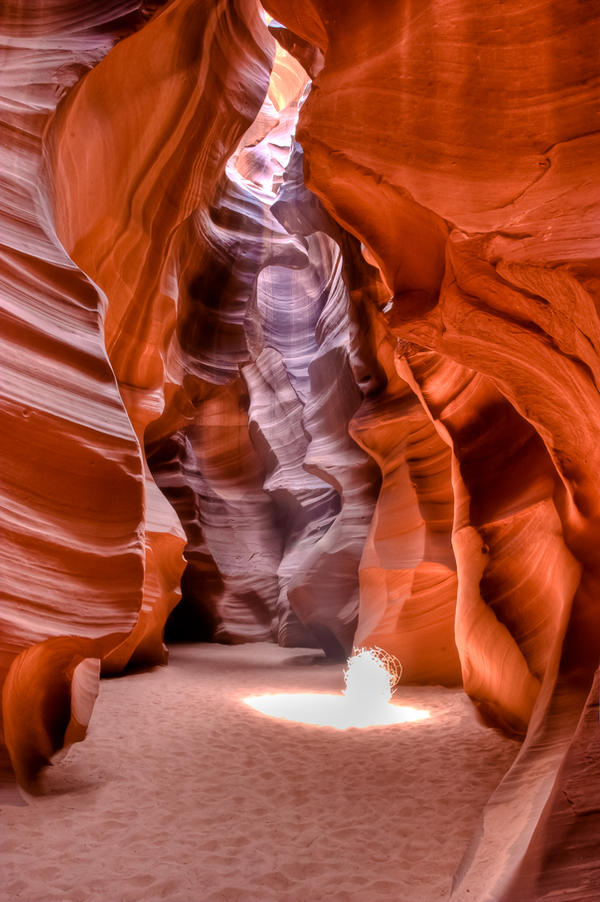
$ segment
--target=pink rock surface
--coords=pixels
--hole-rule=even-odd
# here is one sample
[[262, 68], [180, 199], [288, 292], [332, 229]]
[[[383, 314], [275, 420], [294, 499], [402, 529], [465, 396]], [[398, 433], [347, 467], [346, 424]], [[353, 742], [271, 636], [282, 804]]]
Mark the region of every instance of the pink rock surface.
[[[2, 436], [6, 493], [2, 647], [4, 733], [13, 767], [23, 783], [64, 743], [83, 736], [64, 720], [72, 674], [79, 673], [77, 660], [102, 658], [107, 671], [117, 672], [128, 663], [153, 664], [167, 660], [162, 634], [166, 617], [179, 599], [185, 535], [173, 510], [154, 484], [141, 449], [147, 424], [162, 414], [165, 390], [182, 378], [180, 366], [172, 376], [164, 367], [172, 342], [178, 300], [173, 281], [175, 234], [203, 198], [212, 198], [236, 142], [257, 113], [267, 88], [274, 44], [253, 2], [232, 4], [227, 16], [207, 5], [200, 15], [190, 2], [179, 2], [147, 21], [149, 14], [129, 7], [91, 5], [82, 19], [59, 2], [25, 10], [3, 9], [7, 65], [3, 67], [4, 187], [2, 267], [3, 319]], [[33, 691], [42, 676], [55, 686], [56, 703]], [[197, 166], [190, 166], [189, 150], [201, 144], [213, 148]], [[32, 703], [31, 719], [42, 727], [31, 730], [23, 718], [22, 694]], [[218, 66], [208, 64], [216, 48], [230, 47]], [[194, 51], [204, 43], [204, 55]]]
[[[141, 601], [143, 549], [139, 526], [143, 516], [142, 463], [103, 343], [101, 295], [87, 277], [72, 263], [59, 243], [49, 211], [48, 178], [43, 166], [42, 135], [58, 99], [117, 40], [118, 32], [97, 9], [78, 26], [64, 6], [33, 4], [24, 19], [16, 7], [3, 7], [1, 16], [4, 34], [0, 146], [2, 181], [0, 293], [2, 297], [0, 434], [3, 479], [0, 632], [0, 681], [4, 683], [1, 766], [6, 775], [12, 767], [26, 783], [60, 746], [82, 734], [69, 728], [70, 702], [79, 691], [71, 681], [80, 661], [100, 657], [133, 627]], [[138, 25], [135, 14], [129, 27]]]
[[[279, 50], [265, 106], [227, 166], [227, 181], [209, 209], [192, 216], [182, 237], [180, 289], [182, 301], [178, 330], [186, 376], [145, 438], [157, 481], [179, 511], [188, 535], [184, 607], [213, 638], [234, 642], [275, 638], [283, 645], [322, 645], [335, 656], [351, 649], [358, 608], [358, 564], [372, 509], [373, 466], [347, 434], [348, 421], [361, 400], [349, 361], [350, 304], [338, 244], [318, 228], [335, 226], [296, 178], [297, 156], [286, 166], [291, 147], [290, 130], [305, 80]], [[275, 189], [284, 179], [286, 200], [275, 203]], [[311, 222], [304, 208], [316, 204]]]
[[[419, 5], [383, 3], [375, 20], [367, 4], [326, 0], [293, 4], [271, 0], [267, 9], [304, 41], [318, 45], [326, 56], [296, 131], [305, 153], [307, 183], [337, 220], [361, 240], [393, 298], [386, 324], [399, 342], [396, 367], [415, 392], [452, 456], [453, 535], [458, 581], [455, 636], [466, 688], [488, 720], [528, 734], [521, 755], [491, 803], [482, 832], [457, 881], [455, 899], [542, 899], [552, 890], [543, 877], [539, 845], [519, 863], [534, 834], [546, 849], [552, 829], [542, 813], [547, 803], [557, 814], [563, 761], [584, 698], [600, 656], [600, 623], [595, 602], [600, 566], [598, 551], [598, 268], [600, 208], [597, 155], [599, 137], [597, 55], [600, 18], [594, 7], [548, 0], [532, 8], [520, 3], [491, 3], [483, 9], [469, 0], [433, 0]], [[557, 863], [565, 899], [587, 886], [590, 848], [576, 839], [581, 858], [570, 883]], [[526, 815], [516, 816], [527, 785]]]
[[374, 456], [382, 471], [382, 483], [369, 535], [363, 551], [360, 568], [361, 600], [356, 642], [363, 645], [375, 644], [396, 655], [402, 663], [404, 680], [453, 684], [461, 683], [461, 673], [455, 641], [456, 596], [457, 592], [456, 567], [451, 541], [453, 506], [450, 450], [437, 433], [416, 392], [397, 364], [396, 341], [389, 331], [382, 315], [374, 307], [370, 314], [369, 334], [384, 376], [379, 390], [369, 393], [351, 422], [352, 435]]
[[26, 10], [13, 4], [2, 11], [6, 64], [2, 66], [2, 374], [0, 406], [4, 482], [0, 670], [3, 687], [2, 767], [27, 784], [62, 746], [83, 737], [92, 707], [100, 659], [106, 671], [165, 661], [162, 627], [184, 589], [179, 628], [231, 642], [272, 639], [284, 644], [318, 644], [338, 656], [355, 644], [378, 644], [400, 656], [409, 680], [463, 684], [487, 722], [525, 736], [522, 751], [490, 801], [479, 834], [455, 881], [454, 899], [534, 902], [557, 891], [588, 901], [594, 875], [584, 827], [595, 815], [594, 691], [585, 703], [600, 656], [599, 321], [600, 263], [598, 8], [575, 0], [476, 4], [469, 0], [366, 4], [358, 0], [268, 0], [271, 28], [254, 0], [175, 0], [164, 9], [93, 3], [84, 10], [49, 0]]

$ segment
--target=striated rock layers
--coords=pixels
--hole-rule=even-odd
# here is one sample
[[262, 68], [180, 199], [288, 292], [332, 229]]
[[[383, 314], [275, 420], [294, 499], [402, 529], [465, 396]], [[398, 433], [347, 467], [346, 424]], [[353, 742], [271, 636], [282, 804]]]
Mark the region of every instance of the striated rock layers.
[[[450, 541], [451, 516], [449, 456], [406, 382], [394, 370], [390, 334], [378, 308], [387, 300], [376, 270], [364, 261], [357, 241], [344, 232], [303, 185], [302, 150], [292, 137], [308, 81], [306, 72], [271, 36], [254, 0], [215, 4], [178, 0], [162, 10], [90, 7], [81, 26], [58, 4], [49, 19], [8, 9], [6, 114], [9, 240], [5, 248], [10, 378], [3, 382], [3, 411], [12, 421], [3, 433], [11, 541], [4, 560], [9, 585], [2, 633], [5, 766], [28, 784], [61, 746], [84, 736], [98, 674], [167, 661], [162, 638], [166, 618], [184, 593], [171, 628], [176, 635], [233, 642], [272, 639], [284, 645], [318, 645], [334, 656], [348, 655], [354, 641], [374, 641], [401, 654], [408, 678], [456, 683], [460, 676], [453, 631], [456, 580]], [[29, 106], [23, 105], [22, 85], [34, 72]], [[311, 72], [321, 64], [317, 50], [306, 64]], [[411, 417], [393, 433], [406, 405]], [[384, 487], [371, 525], [381, 479]]]
[[3, 6], [1, 221], [3, 527], [0, 674], [3, 683], [1, 767], [27, 784], [59, 748], [84, 736], [100, 671], [166, 661], [162, 630], [172, 608], [174, 634], [233, 642], [261, 639], [322, 647], [331, 655], [345, 655], [353, 644], [378, 644], [401, 657], [406, 679], [450, 683], [461, 681], [485, 720], [526, 737], [521, 753], [490, 801], [481, 829], [455, 881], [454, 899], [542, 900], [558, 889], [579, 902], [594, 899], [588, 834], [598, 819], [594, 673], [600, 657], [599, 324], [600, 261], [598, 10], [592, 3], [449, 0], [373, 4], [352, 0], [268, 0], [271, 27], [255, 0], [175, 0], [167, 4], [89, 2], [84, 9], [55, 0]]
[[102, 331], [102, 299], [92, 282], [71, 262], [58, 241], [49, 211], [48, 187], [42, 168], [42, 133], [61, 93], [104, 55], [116, 38], [97, 18], [76, 27], [65, 9], [31, 5], [27, 22], [19, 19], [19, 7], [9, 3], [1, 8], [4, 39], [1, 70], [2, 138], [1, 282], [2, 286], [1, 366], [2, 522], [2, 580], [0, 674], [3, 684], [2, 770], [9, 771], [8, 746], [17, 775], [24, 781], [64, 743], [72, 710], [78, 707], [75, 671], [87, 660], [91, 667], [133, 627], [140, 604], [144, 568], [142, 536], [139, 531], [144, 503], [140, 455], [104, 347]]
[[[179, 307], [176, 335], [168, 353], [185, 374], [159, 417], [146, 431], [148, 458], [157, 482], [177, 510], [188, 537], [183, 603], [173, 627], [186, 635], [191, 629], [223, 641], [274, 639], [285, 645], [321, 645], [332, 655], [344, 655], [351, 649], [358, 608], [358, 565], [373, 506], [373, 467], [348, 435], [347, 423], [361, 401], [351, 365], [350, 304], [339, 245], [313, 223], [302, 223], [303, 183], [292, 186], [291, 172], [299, 166], [295, 156], [286, 172], [296, 115], [306, 81], [305, 72], [281, 48], [277, 51], [268, 94], [261, 112], [227, 165], [226, 178], [208, 209], [198, 209], [181, 232], [178, 269]], [[276, 189], [286, 178], [284, 213], [276, 211]], [[287, 231], [281, 221], [291, 210], [295, 219]]]
[[166, 617], [179, 598], [185, 536], [178, 519], [149, 474], [142, 449], [146, 425], [160, 416], [173, 379], [164, 364], [176, 321], [176, 237], [193, 211], [214, 197], [227, 160], [258, 111], [268, 87], [274, 45], [255, 3], [242, 1], [219, 5], [176, 2], [153, 16], [138, 4], [87, 4], [84, 11], [60, 2], [3, 6], [2, 119], [2, 392], [3, 520], [0, 675], [3, 685], [2, 767], [27, 784], [58, 749], [85, 734], [101, 660], [106, 671], [166, 660], [162, 634]]
[[[589, 844], [584, 839], [583, 819], [591, 832], [599, 811], [578, 801], [598, 763], [589, 729], [590, 701], [569, 751], [569, 745], [600, 657], [598, 425], [600, 421], [599, 373], [600, 205], [599, 183], [600, 115], [597, 49], [600, 30], [597, 5], [545, 0], [532, 7], [518, 2], [476, 4], [466, 0], [428, 0], [420, 4], [380, 3], [376, 12], [363, 2], [269, 0], [266, 7], [295, 34], [288, 46], [316, 46], [325, 59], [300, 118], [298, 137], [305, 151], [307, 183], [337, 220], [363, 242], [370, 260], [376, 263], [392, 300], [385, 322], [397, 341], [394, 363], [449, 452], [454, 505], [452, 539], [458, 578], [455, 636], [465, 687], [487, 720], [528, 735], [521, 754], [490, 804], [479, 839], [468, 857], [454, 890], [455, 899], [523, 900], [549, 898], [554, 883], [567, 899], [593, 899]], [[547, 871], [550, 849], [558, 849], [558, 834], [575, 846]], [[577, 760], [587, 762], [576, 775]]]

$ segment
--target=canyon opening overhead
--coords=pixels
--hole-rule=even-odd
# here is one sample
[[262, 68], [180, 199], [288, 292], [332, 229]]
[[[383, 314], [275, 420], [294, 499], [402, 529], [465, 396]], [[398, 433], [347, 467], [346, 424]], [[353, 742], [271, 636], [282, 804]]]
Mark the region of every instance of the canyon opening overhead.
[[0, 902], [597, 902], [600, 898], [600, 97], [600, 5], [594, 0], [213, 0], [5, 0], [0, 8], [0, 686]]

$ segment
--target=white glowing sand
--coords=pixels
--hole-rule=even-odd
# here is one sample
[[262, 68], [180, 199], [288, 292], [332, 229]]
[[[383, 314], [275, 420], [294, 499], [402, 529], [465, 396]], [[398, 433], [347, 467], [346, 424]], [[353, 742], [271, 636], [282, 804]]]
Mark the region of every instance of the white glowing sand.
[[346, 698], [343, 694], [297, 693], [284, 694], [259, 696], [246, 698], [245, 702], [256, 710], [269, 716], [303, 724], [327, 726], [342, 730], [352, 728], [364, 729], [379, 726], [391, 725], [426, 719], [430, 716], [426, 709], [377, 702], [367, 698], [357, 700]]
[[517, 744], [479, 726], [464, 694], [439, 688], [399, 687], [394, 704], [430, 714], [424, 719], [365, 729], [308, 726], [267, 717], [244, 704], [245, 697], [295, 693], [340, 693], [344, 687], [342, 666], [315, 662], [315, 652], [261, 646], [174, 646], [169, 667], [103, 682], [87, 740], [47, 774], [47, 796], [34, 799], [30, 807], [0, 809], [0, 902], [318, 902], [442, 902], [486, 800], [517, 751]]
[[356, 728], [363, 729], [426, 719], [430, 716], [428, 710], [391, 704], [392, 691], [399, 682], [401, 667], [397, 659], [377, 648], [354, 650], [344, 669], [344, 688], [341, 693], [282, 693], [244, 698], [246, 704], [263, 714], [292, 722], [343, 729]]

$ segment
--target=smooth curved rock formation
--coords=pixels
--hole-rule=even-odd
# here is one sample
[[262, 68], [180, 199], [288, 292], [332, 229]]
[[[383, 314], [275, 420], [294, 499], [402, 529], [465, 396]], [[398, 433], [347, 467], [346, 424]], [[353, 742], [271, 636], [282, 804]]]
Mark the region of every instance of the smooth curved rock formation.
[[517, 760], [490, 801], [480, 832], [455, 881], [454, 899], [534, 902], [557, 890], [591, 900], [593, 871], [584, 828], [595, 816], [594, 676], [600, 656], [599, 323], [600, 263], [598, 9], [576, 0], [476, 4], [469, 0], [366, 4], [360, 0], [268, 0], [270, 24], [254, 0], [176, 0], [166, 5], [88, 3], [84, 10], [40, 0], [26, 10], [14, 3], [3, 9], [1, 266], [3, 367], [0, 406], [4, 482], [0, 672], [3, 685], [2, 767], [27, 785], [61, 747], [84, 736], [99, 671], [164, 661], [163, 625], [184, 591], [172, 625], [179, 634], [232, 642], [271, 638], [283, 644], [314, 644], [340, 656], [356, 644], [378, 644], [398, 655], [410, 680], [456, 683], [461, 679], [485, 721], [527, 737]]
[[[141, 451], [147, 424], [160, 416], [170, 384], [178, 385], [182, 371], [170, 375], [165, 366], [177, 314], [175, 235], [201, 201], [213, 198], [228, 158], [248, 124], [254, 120], [267, 89], [274, 45], [254, 1], [215, 7], [180, 1], [154, 16], [135, 5], [88, 5], [83, 22], [59, 5], [30, 8], [22, 19], [17, 9], [4, 9], [3, 124], [4, 227], [2, 252], [4, 368], [2, 409], [7, 503], [3, 593], [2, 661], [4, 736], [18, 779], [26, 783], [62, 744], [82, 737], [83, 729], [70, 728], [64, 713], [79, 690], [70, 689], [83, 660], [102, 659], [104, 670], [116, 672], [129, 663], [152, 664], [166, 661], [162, 635], [166, 616], [179, 599], [185, 537], [175, 513], [155, 486]], [[45, 674], [50, 695], [33, 691]], [[30, 723], [24, 720], [21, 699], [28, 698]], [[198, 143], [208, 151], [197, 158]]]
[[[397, 370], [411, 386], [452, 455], [454, 507], [453, 541], [458, 577], [456, 637], [465, 686], [487, 718], [528, 735], [521, 755], [491, 804], [487, 824], [456, 886], [455, 898], [539, 899], [551, 884], [534, 876], [541, 860], [539, 850], [526, 857], [518, 878], [520, 855], [543, 828], [537, 827], [544, 805], [557, 798], [562, 777], [559, 768], [600, 653], [600, 626], [594, 597], [600, 573], [598, 549], [598, 231], [600, 218], [596, 157], [599, 146], [597, 57], [600, 18], [593, 6], [547, 0], [532, 10], [520, 3], [489, 4], [483, 9], [465, 0], [435, 0], [419, 5], [383, 4], [375, 28], [366, 4], [314, 0], [292, 5], [283, 0], [269, 0], [267, 8], [302, 41], [318, 45], [326, 60], [300, 118], [298, 137], [305, 151], [307, 183], [337, 220], [362, 240], [392, 297], [387, 324], [398, 340]], [[527, 815], [512, 818], [505, 813], [517, 804], [529, 778]]]
[[32, 777], [51, 761], [59, 751], [84, 738], [97, 693], [101, 661], [93, 654], [98, 652], [100, 643], [79, 638], [58, 637], [45, 640], [29, 647], [14, 660], [3, 687], [4, 740], [17, 778], [23, 786], [32, 787]]
[[[105, 54], [117, 37], [97, 16], [75, 26], [64, 8], [45, 9], [34, 3], [23, 22], [18, 9], [4, 7], [1, 120], [2, 218], [1, 240], [2, 328], [1, 429], [3, 488], [3, 524], [0, 680], [4, 683], [2, 732], [18, 777], [25, 783], [70, 736], [68, 726], [72, 677], [80, 661], [99, 658], [132, 629], [141, 601], [143, 550], [139, 527], [144, 512], [140, 455], [103, 344], [101, 315], [102, 299], [94, 285], [67, 257], [57, 238], [49, 210], [49, 201], [42, 163], [42, 134], [60, 95]], [[5, 773], [11, 768], [5, 748], [0, 762]]]
[[[312, 221], [305, 211], [316, 203], [297, 178], [299, 147], [284, 170], [291, 148], [291, 133], [307, 76], [279, 49], [264, 107], [227, 167], [228, 181], [211, 207], [190, 219], [182, 246], [180, 286], [181, 307], [178, 331], [186, 372], [181, 388], [146, 434], [149, 459], [159, 484], [178, 510], [188, 534], [185, 605], [192, 625], [199, 622], [208, 635], [227, 642], [275, 638], [283, 645], [322, 645], [331, 655], [344, 655], [351, 649], [358, 610], [358, 563], [372, 510], [372, 466], [347, 434], [347, 422], [361, 400], [348, 358], [350, 308], [339, 245], [320, 230], [335, 227], [317, 204]], [[274, 190], [283, 183], [280, 202]], [[179, 630], [186, 627], [179, 614]]]
[[396, 341], [389, 331], [383, 315], [372, 306], [368, 326], [379, 364], [385, 373], [381, 389], [368, 395], [351, 424], [352, 435], [374, 456], [382, 471], [382, 486], [360, 566], [361, 594], [360, 615], [356, 638], [358, 644], [375, 644], [395, 654], [402, 663], [404, 680], [438, 682], [450, 685], [461, 683], [461, 673], [455, 642], [455, 624], [457, 588], [456, 567], [451, 541], [453, 517], [453, 498], [450, 450], [437, 433], [414, 388], [397, 365]]
[[[114, 50], [72, 91], [54, 119], [48, 142], [55, 181], [55, 211], [59, 236], [75, 262], [104, 290], [109, 301], [105, 326], [107, 349], [130, 420], [142, 445], [147, 425], [163, 413], [165, 385], [182, 377], [165, 366], [166, 355], [175, 356], [172, 344], [178, 304], [174, 271], [178, 263], [177, 233], [198, 206], [211, 200], [227, 159], [243, 128], [253, 120], [267, 90], [273, 47], [254, 3], [231, 4], [226, 10], [179, 1]], [[156, 489], [150, 472], [146, 468], [146, 568], [145, 599], [138, 624], [125, 649], [114, 652], [106, 666], [119, 668], [135, 648], [134, 659], [147, 663], [160, 641], [166, 617], [178, 600], [184, 536], [175, 513]], [[221, 44], [228, 46], [228, 57], [220, 67], [210, 63]], [[89, 133], [102, 128], [103, 141], [89, 144]], [[123, 91], [132, 105], [119, 101]], [[132, 58], [140, 60], [139, 68], [129, 65]], [[197, 157], [195, 147], [207, 149]], [[246, 43], [239, 39], [245, 28]], [[203, 54], [196, 51], [204, 41]]]

